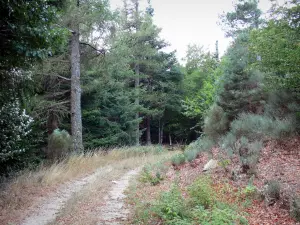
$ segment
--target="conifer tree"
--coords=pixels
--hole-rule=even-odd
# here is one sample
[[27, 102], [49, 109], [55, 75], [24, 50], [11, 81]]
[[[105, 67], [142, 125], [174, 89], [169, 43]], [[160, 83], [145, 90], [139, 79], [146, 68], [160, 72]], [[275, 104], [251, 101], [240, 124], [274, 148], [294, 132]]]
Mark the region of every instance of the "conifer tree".
[[229, 121], [235, 119], [238, 114], [242, 112], [256, 112], [261, 110], [261, 104], [263, 99], [261, 83], [262, 73], [254, 69], [250, 68], [250, 66], [256, 59], [249, 51], [249, 35], [251, 30], [258, 27], [261, 21], [260, 18], [261, 12], [258, 8], [258, 1], [254, 0], [239, 0], [235, 6], [235, 11], [223, 15], [223, 23], [227, 29], [227, 35], [235, 38], [232, 45], [228, 50], [226, 57], [227, 61], [223, 68], [223, 75], [220, 82], [221, 84], [221, 88], [218, 93], [217, 99], [217, 103], [224, 110], [228, 117]]
[[[128, 53], [131, 57], [132, 61], [130, 64], [132, 69], [134, 72], [134, 81], [135, 95], [136, 121], [142, 121], [141, 116], [146, 116], [149, 125], [150, 117], [158, 112], [155, 110], [151, 110], [147, 104], [147, 102], [151, 96], [152, 84], [153, 78], [152, 74], [160, 68], [159, 61], [157, 61], [158, 51], [165, 47], [166, 45], [165, 41], [159, 38], [160, 29], [155, 26], [152, 19], [153, 9], [149, 6], [145, 12], [140, 11], [139, 6], [139, 0], [132, 0], [130, 5], [124, 0], [125, 5], [123, 11], [124, 21], [122, 28], [121, 34], [125, 43], [127, 44]], [[136, 135], [136, 145], [140, 145], [140, 138], [141, 134], [140, 129], [140, 124], [137, 124]], [[150, 144], [150, 126], [148, 126], [148, 141]]]
[[220, 81], [221, 87], [217, 95], [217, 103], [224, 110], [228, 117], [229, 121], [231, 121], [236, 118], [237, 115], [243, 112], [256, 112], [261, 110], [262, 99], [262, 88], [261, 83], [262, 79], [262, 75], [259, 71], [252, 69], [247, 68], [250, 62], [250, 55], [247, 46], [248, 39], [247, 35], [240, 35], [234, 42], [233, 46], [229, 49], [227, 55], [226, 54], [227, 61], [223, 68], [223, 73], [222, 77]]

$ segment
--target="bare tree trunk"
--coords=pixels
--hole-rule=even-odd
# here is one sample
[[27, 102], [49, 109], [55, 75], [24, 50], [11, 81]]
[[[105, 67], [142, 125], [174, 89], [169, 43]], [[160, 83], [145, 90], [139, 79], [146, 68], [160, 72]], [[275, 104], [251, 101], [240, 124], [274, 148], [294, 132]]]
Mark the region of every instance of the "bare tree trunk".
[[[139, 105], [139, 85], [140, 81], [139, 74], [139, 66], [137, 63], [135, 66], [135, 76], [136, 74], [135, 83], [135, 87], [136, 95], [135, 104], [138, 109]], [[137, 146], [140, 145], [139, 139], [140, 139], [139, 122], [137, 122], [136, 133], [136, 144]], [[139, 120], [139, 113], [137, 110], [136, 115], [136, 120]]]
[[170, 132], [169, 134], [169, 143], [171, 147], [172, 145], [172, 140]]
[[73, 147], [75, 152], [79, 152], [83, 150], [82, 131], [81, 105], [81, 96], [80, 73], [80, 60], [79, 37], [79, 24], [77, 24], [72, 28], [71, 47], [71, 127], [73, 142]]
[[147, 145], [151, 145], [151, 117], [149, 116], [147, 116], [147, 133], [146, 134], [147, 138], [146, 136], [147, 141]]
[[[135, 63], [135, 89], [136, 95], [135, 104], [138, 109], [139, 107], [140, 103], [139, 96], [140, 92], [139, 88], [140, 84], [140, 69], [138, 60], [139, 60], [138, 58], [134, 59], [138, 62]], [[135, 21], [136, 33], [139, 29], [139, 1], [137, 0], [132, 0], [133, 5], [134, 3], [135, 9], [135, 13], [134, 11], [135, 17]], [[139, 123], [137, 123], [136, 132], [136, 145], [139, 146], [140, 144], [140, 136]], [[139, 111], [137, 111], [136, 114], [136, 120], [139, 120]]]
[[163, 144], [163, 132], [164, 126], [164, 122], [161, 123], [160, 134], [159, 133], [160, 137], [160, 144]]
[[161, 119], [159, 119], [158, 130], [158, 143], [161, 144]]

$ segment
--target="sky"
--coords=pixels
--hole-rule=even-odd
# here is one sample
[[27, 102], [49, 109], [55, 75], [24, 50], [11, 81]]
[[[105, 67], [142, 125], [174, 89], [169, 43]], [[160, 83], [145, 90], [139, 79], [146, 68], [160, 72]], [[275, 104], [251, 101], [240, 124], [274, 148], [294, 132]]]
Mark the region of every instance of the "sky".
[[[184, 62], [183, 58], [185, 57], [188, 44], [192, 44], [203, 45], [205, 49], [215, 52], [215, 43], [218, 39], [219, 45], [219, 52], [222, 56], [230, 43], [229, 39], [224, 37], [224, 33], [219, 25], [217, 25], [218, 19], [220, 14], [233, 10], [232, 1], [234, 0], [151, 0], [152, 7], [154, 8], [154, 22], [158, 27], [162, 28], [161, 37], [172, 45], [165, 50], [168, 51], [177, 50], [177, 57], [180, 62]], [[263, 11], [267, 11], [271, 5], [269, 0], [260, 0], [259, 6]], [[122, 0], [110, 0], [112, 8], [122, 7]], [[147, 4], [147, 0], [141, 0], [141, 7], [145, 7]], [[280, 2], [282, 0], [276, 0]]]

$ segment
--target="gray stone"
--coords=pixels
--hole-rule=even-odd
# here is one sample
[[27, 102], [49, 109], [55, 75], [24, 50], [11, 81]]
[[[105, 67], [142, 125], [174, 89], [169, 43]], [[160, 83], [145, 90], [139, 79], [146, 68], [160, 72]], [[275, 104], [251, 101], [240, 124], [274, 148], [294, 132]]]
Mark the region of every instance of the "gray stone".
[[213, 159], [210, 159], [212, 160], [208, 160], [210, 161], [206, 163], [203, 169], [203, 173], [204, 172], [214, 169], [218, 166], [218, 161]]

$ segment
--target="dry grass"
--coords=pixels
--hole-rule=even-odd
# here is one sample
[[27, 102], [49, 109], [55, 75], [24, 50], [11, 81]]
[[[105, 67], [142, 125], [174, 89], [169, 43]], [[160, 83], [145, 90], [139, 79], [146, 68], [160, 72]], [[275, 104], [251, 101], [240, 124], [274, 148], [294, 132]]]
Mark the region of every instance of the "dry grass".
[[142, 166], [147, 163], [154, 163], [160, 160], [165, 157], [170, 158], [175, 152], [166, 152], [159, 155], [147, 155], [139, 157], [132, 157], [118, 161], [118, 164], [111, 164], [112, 169], [109, 173], [100, 175], [95, 182], [89, 185], [83, 190], [75, 194], [72, 199], [67, 202], [64, 209], [56, 219], [51, 225], [57, 224], [62, 225], [72, 224], [75, 225], [79, 225], [83, 224], [88, 225], [97, 224], [101, 218], [99, 218], [101, 207], [106, 203], [103, 199], [107, 194], [110, 189], [113, 180], [117, 180], [121, 177], [128, 171], [137, 167]]
[[[111, 164], [115, 169], [116, 177], [124, 171], [124, 170], [133, 168], [155, 159], [157, 157], [161, 157], [162, 147], [156, 146], [150, 146], [148, 147], [137, 147], [113, 149], [106, 153], [102, 151], [96, 151], [93, 153], [89, 153], [77, 155], [72, 155], [60, 162], [55, 163], [50, 166], [42, 166], [35, 171], [25, 171], [21, 176], [14, 178], [9, 184], [8, 182], [0, 193], [0, 224], [6, 224], [5, 221], [9, 221], [13, 217], [18, 218], [22, 213], [22, 211], [34, 205], [38, 196], [47, 196], [52, 191], [56, 189], [61, 183], [81, 177], [91, 173], [97, 169]], [[106, 179], [110, 179], [111, 172]]]

